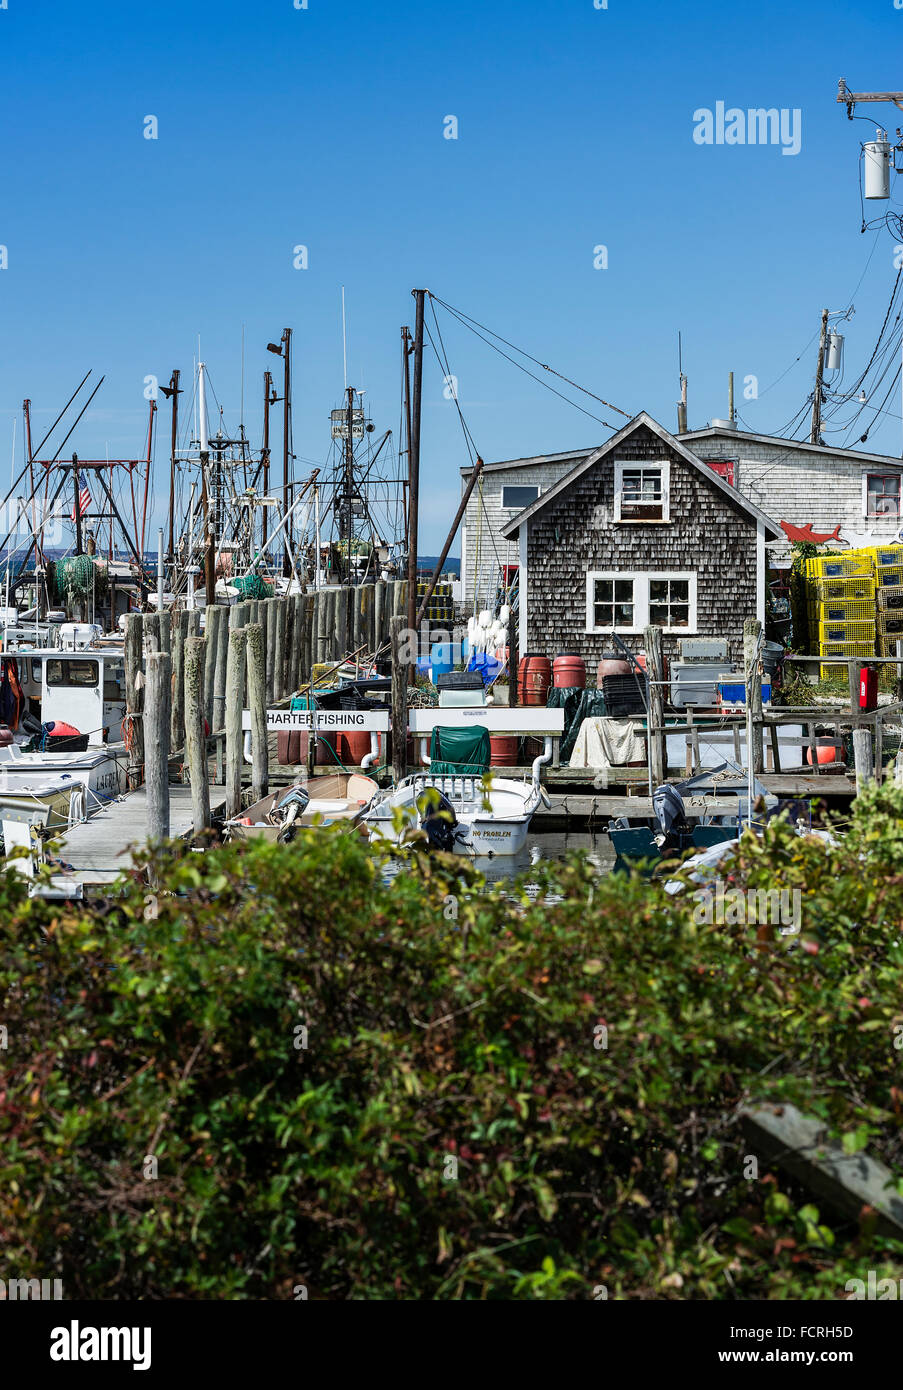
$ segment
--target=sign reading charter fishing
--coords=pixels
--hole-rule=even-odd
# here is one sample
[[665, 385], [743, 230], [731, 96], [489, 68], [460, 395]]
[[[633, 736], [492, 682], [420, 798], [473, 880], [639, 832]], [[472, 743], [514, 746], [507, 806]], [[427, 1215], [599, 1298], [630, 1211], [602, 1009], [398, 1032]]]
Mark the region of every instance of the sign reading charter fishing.
[[[348, 731], [387, 732], [389, 727], [389, 711], [315, 710], [303, 710], [267, 709], [267, 728], [271, 731], [325, 732]], [[250, 715], [247, 711], [245, 727], [250, 727]]]

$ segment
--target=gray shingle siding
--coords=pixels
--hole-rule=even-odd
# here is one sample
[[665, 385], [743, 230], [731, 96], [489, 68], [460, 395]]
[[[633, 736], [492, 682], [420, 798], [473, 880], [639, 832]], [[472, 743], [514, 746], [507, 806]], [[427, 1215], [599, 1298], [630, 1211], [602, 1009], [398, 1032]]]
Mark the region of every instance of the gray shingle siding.
[[[562, 651], [583, 655], [589, 673], [612, 644], [609, 635], [587, 633], [586, 576], [589, 571], [694, 571], [697, 576], [697, 620], [694, 634], [728, 638], [734, 661], [741, 659], [744, 618], [757, 615], [757, 522], [644, 425], [639, 427], [614, 452], [607, 454], [529, 521], [527, 580], [527, 649], [553, 656]], [[615, 459], [670, 461], [670, 522], [649, 524], [614, 522]], [[667, 634], [663, 640], [666, 656], [675, 656], [679, 637]], [[622, 640], [635, 651], [643, 645], [642, 635], [625, 635]]]

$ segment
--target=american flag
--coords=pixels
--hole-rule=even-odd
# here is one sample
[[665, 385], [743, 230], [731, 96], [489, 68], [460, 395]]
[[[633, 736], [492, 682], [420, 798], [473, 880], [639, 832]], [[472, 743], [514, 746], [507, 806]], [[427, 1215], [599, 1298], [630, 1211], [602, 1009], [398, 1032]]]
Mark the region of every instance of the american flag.
[[74, 521], [86, 512], [91, 503], [91, 494], [84, 474], [79, 472], [78, 477], [79, 490], [76, 513], [76, 505], [73, 505], [71, 519]]

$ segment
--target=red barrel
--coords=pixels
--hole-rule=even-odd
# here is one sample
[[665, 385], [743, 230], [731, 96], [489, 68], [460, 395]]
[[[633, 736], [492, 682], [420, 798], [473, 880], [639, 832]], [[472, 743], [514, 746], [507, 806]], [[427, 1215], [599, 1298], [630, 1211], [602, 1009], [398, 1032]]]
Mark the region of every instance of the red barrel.
[[490, 760], [491, 766], [518, 766], [518, 749], [519, 739], [515, 736], [490, 735], [490, 742], [491, 751]]
[[631, 664], [613, 653], [604, 653], [597, 666], [597, 685], [601, 688], [602, 681], [606, 676], [631, 674]]
[[318, 734], [316, 746], [315, 765], [320, 766], [329, 766], [337, 769], [337, 751], [336, 746], [337, 734]]
[[366, 731], [351, 731], [351, 732], [337, 734], [337, 751], [340, 761], [348, 767], [360, 766], [363, 759], [371, 752], [370, 739], [370, 733]]
[[584, 689], [586, 685], [586, 668], [583, 658], [575, 654], [558, 654], [553, 663], [553, 683], [556, 688]]
[[309, 749], [309, 733], [296, 731], [280, 732], [277, 736], [277, 757], [280, 764], [287, 766], [294, 766], [306, 763]]
[[538, 654], [526, 654], [520, 661], [518, 671], [518, 692], [520, 704], [524, 706], [545, 706], [552, 681], [552, 664], [549, 658]]

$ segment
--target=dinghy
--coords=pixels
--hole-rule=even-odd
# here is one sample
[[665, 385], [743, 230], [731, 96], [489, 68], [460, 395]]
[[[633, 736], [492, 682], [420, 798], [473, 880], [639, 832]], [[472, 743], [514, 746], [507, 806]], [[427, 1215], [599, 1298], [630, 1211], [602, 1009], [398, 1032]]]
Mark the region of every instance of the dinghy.
[[360, 774], [336, 774], [278, 790], [254, 804], [243, 815], [226, 821], [227, 836], [236, 839], [264, 838], [272, 842], [287, 843], [299, 827], [307, 828], [343, 823], [351, 829], [364, 813], [378, 791], [377, 784], [371, 779]]

